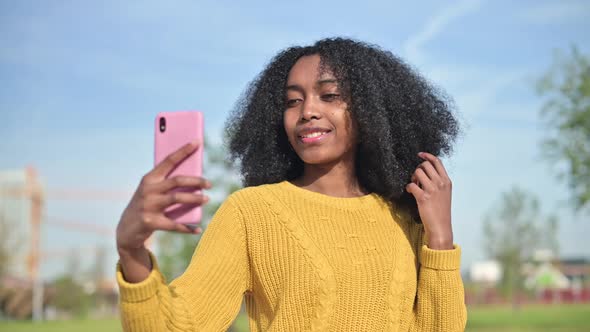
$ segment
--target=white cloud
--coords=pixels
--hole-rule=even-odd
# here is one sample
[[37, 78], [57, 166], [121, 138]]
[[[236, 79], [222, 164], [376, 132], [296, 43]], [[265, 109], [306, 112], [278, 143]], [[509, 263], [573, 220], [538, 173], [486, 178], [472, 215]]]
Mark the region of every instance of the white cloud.
[[[527, 67], [507, 68], [496, 65], [481, 63], [471, 63], [463, 61], [459, 63], [443, 63], [437, 59], [432, 59], [426, 55], [425, 49], [433, 39], [444, 35], [444, 31], [448, 26], [481, 9], [483, 0], [462, 0], [442, 9], [433, 15], [419, 31], [409, 37], [404, 44], [403, 48], [407, 57], [419, 65], [424, 74], [437, 85], [443, 87], [453, 96], [460, 111], [467, 121], [471, 122], [480, 114], [486, 112], [498, 113], [497, 105], [501, 104], [500, 95], [505, 89], [525, 84], [526, 78], [532, 70]], [[522, 121], [530, 120], [530, 111], [522, 110], [528, 114], [519, 114], [518, 118]]]
[[425, 60], [422, 51], [423, 46], [438, 35], [440, 35], [447, 26], [454, 21], [479, 9], [484, 1], [478, 0], [462, 0], [451, 5], [445, 8], [430, 19], [423, 29], [408, 38], [404, 44], [403, 49], [407, 57], [416, 63], [420, 63]]

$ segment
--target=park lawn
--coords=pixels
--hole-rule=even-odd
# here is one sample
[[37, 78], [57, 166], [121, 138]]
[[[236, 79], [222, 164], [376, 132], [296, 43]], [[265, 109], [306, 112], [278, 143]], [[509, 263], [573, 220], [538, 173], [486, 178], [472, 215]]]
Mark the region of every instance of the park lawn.
[[[75, 320], [53, 321], [48, 321], [40, 323], [36, 323], [28, 321], [0, 321], [0, 332], [82, 332], [122, 332], [122, 328], [118, 319], [105, 319], [103, 320]], [[239, 332], [245, 332], [249, 331], [247, 318], [246, 315], [240, 315], [234, 323], [234, 331]]]
[[[466, 332], [539, 332], [543, 331], [556, 332], [573, 332], [590, 331], [590, 305], [561, 305], [557, 306], [527, 306], [514, 313], [507, 307], [470, 307], [468, 311], [469, 319]], [[76, 331], [91, 332], [102, 332], [107, 331], [122, 332], [118, 319], [106, 319], [104, 320], [86, 320], [52, 321], [40, 323], [26, 322], [0, 321], [0, 332], [72, 332]], [[248, 331], [246, 315], [242, 314], [237, 319], [233, 327], [239, 332], [244, 332]]]
[[[122, 328], [118, 319], [106, 319], [104, 320], [75, 320], [53, 321], [47, 321], [40, 323], [36, 323], [28, 321], [0, 321], [0, 332], [82, 332], [122, 332]], [[234, 331], [239, 332], [245, 332], [249, 331], [248, 322], [246, 315], [240, 315], [234, 323]]]
[[496, 331], [517, 332], [548, 331], [561, 332], [590, 331], [590, 305], [553, 305], [547, 306], [536, 305], [523, 307], [513, 313], [510, 307], [473, 307], [468, 309], [468, 318], [467, 331]]
[[0, 332], [81, 332], [104, 332], [108, 331], [117, 332], [122, 332], [122, 328], [118, 319], [107, 319], [103, 320], [75, 320], [53, 321], [47, 321], [38, 323], [27, 321], [12, 321], [8, 322], [4, 321], [0, 321]]
[[[0, 321], [0, 332], [77, 332], [81, 331], [86, 332], [122, 332], [122, 329], [119, 320], [115, 319], [109, 319], [105, 320], [78, 320], [56, 321], [50, 321], [39, 323], [35, 323], [28, 321], [19, 322], [13, 321], [9, 322], [5, 321]], [[245, 332], [249, 331], [247, 317], [243, 316], [244, 317], [238, 317], [234, 325], [235, 332]]]

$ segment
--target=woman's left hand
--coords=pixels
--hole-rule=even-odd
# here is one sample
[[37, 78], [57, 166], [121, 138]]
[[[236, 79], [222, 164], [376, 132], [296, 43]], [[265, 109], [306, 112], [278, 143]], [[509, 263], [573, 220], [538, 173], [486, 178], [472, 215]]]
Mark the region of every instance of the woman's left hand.
[[432, 249], [453, 249], [453, 238], [451, 220], [451, 208], [452, 184], [440, 159], [430, 153], [420, 152], [418, 156], [426, 161], [420, 164], [412, 175], [411, 182], [406, 186], [406, 190], [414, 196], [417, 202], [420, 217], [424, 226], [428, 242], [428, 247]]

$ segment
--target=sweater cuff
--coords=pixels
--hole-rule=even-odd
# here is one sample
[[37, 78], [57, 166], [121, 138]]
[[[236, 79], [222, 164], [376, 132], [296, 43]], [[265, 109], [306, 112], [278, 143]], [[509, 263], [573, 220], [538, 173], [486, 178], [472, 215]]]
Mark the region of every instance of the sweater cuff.
[[454, 249], [444, 250], [436, 250], [428, 248], [427, 245], [423, 245], [420, 255], [420, 264], [425, 267], [436, 270], [458, 270], [460, 267], [461, 249], [459, 245], [453, 244]]
[[142, 302], [156, 295], [159, 285], [165, 283], [157, 264], [155, 257], [150, 250], [149, 254], [152, 265], [152, 270], [146, 279], [137, 283], [131, 283], [125, 280], [123, 274], [121, 267], [120, 262], [117, 262], [116, 273], [117, 284], [119, 285], [120, 297], [121, 302]]

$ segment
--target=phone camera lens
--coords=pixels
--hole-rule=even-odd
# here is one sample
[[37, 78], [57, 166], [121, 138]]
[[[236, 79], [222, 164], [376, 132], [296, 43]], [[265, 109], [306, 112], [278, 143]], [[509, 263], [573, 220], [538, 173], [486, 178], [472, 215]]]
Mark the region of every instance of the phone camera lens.
[[159, 128], [161, 133], [165, 132], [166, 128], [166, 119], [163, 117], [161, 117], [159, 121]]

